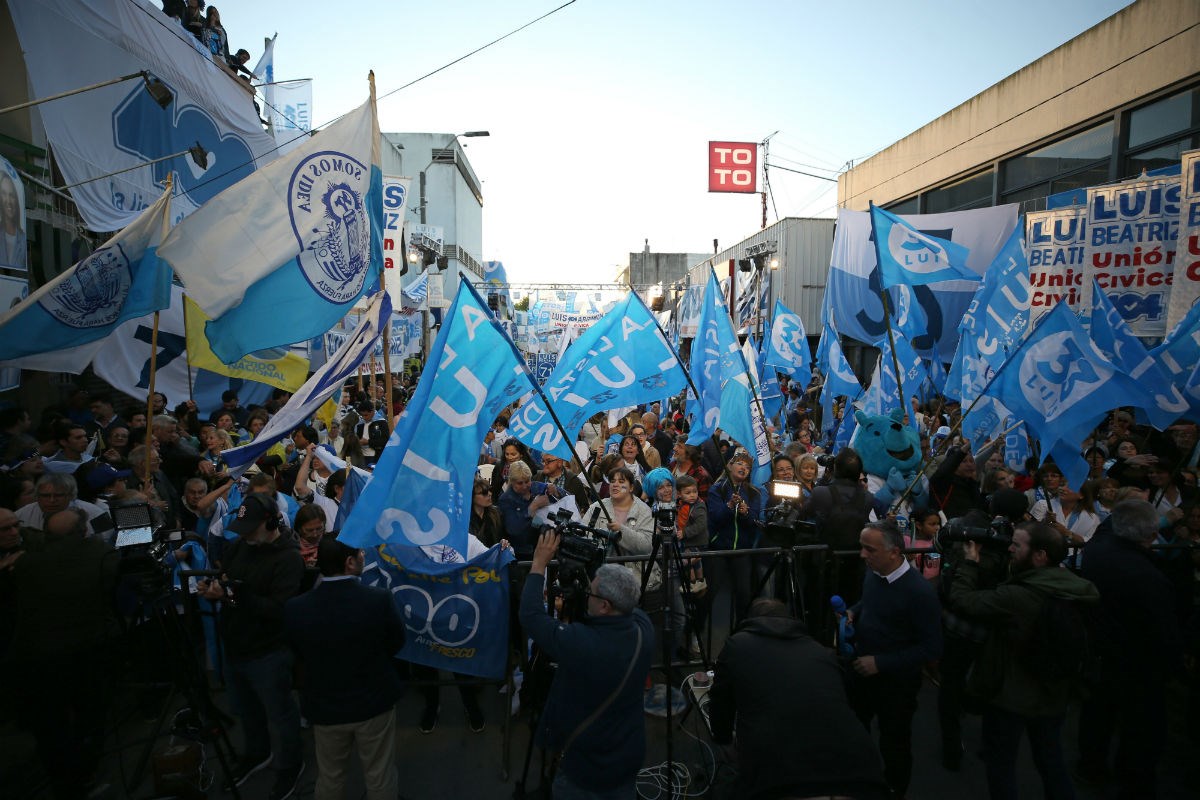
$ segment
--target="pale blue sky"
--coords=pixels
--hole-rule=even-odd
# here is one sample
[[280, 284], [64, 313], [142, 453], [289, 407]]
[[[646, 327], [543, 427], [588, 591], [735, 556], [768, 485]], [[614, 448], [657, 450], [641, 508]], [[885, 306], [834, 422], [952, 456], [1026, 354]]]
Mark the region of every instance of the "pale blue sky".
[[[607, 282], [648, 237], [653, 251], [710, 252], [714, 237], [726, 247], [759, 229], [759, 197], [707, 193], [705, 152], [708, 140], [757, 141], [778, 130], [770, 145], [772, 162], [830, 176], [911, 132], [1129, 4], [1127, 0], [1010, 0], [1006, 3], [939, 0], [822, 4], [797, 0], [578, 0], [572, 5], [476, 56], [379, 102], [382, 130], [456, 132], [487, 128], [492, 137], [462, 141], [484, 188], [484, 258], [503, 260], [511, 281]], [[314, 78], [314, 119], [319, 125], [363, 102], [368, 69], [374, 69], [380, 96], [561, 5], [561, 0], [438, 0], [430, 2], [270, 0], [218, 3], [233, 48], [246, 47], [257, 61], [263, 38], [277, 31], [276, 78]], [[779, 216], [833, 216], [837, 185], [772, 169], [771, 182]]]

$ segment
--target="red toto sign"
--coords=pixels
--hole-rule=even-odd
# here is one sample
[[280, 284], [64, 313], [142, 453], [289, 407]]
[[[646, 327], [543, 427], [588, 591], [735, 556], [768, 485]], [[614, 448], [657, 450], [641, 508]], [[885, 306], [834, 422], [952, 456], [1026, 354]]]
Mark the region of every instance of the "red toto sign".
[[709, 192], [755, 193], [756, 189], [757, 159], [757, 144], [738, 142], [713, 142], [709, 141]]

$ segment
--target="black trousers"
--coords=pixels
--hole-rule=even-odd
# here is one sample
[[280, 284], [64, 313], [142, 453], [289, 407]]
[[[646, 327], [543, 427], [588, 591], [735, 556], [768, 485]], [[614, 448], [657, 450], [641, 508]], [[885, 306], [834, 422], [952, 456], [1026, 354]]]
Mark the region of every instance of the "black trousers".
[[917, 706], [917, 696], [921, 683], [920, 672], [895, 675], [879, 674], [865, 678], [851, 672], [848, 685], [850, 702], [855, 713], [866, 728], [870, 731], [872, 719], [878, 719], [880, 752], [883, 759], [885, 778], [890, 789], [899, 796], [905, 794], [910, 783], [912, 771], [912, 722]]
[[961, 718], [964, 711], [964, 701], [967, 674], [976, 654], [978, 644], [960, 636], [944, 631], [944, 649], [939, 663], [940, 683], [937, 702], [943, 754], [954, 759], [963, 751]]
[[1117, 798], [1152, 798], [1156, 796], [1156, 768], [1165, 744], [1167, 723], [1165, 689], [1162, 679], [1147, 674], [1119, 673], [1109, 670], [1104, 675], [1099, 689], [1081, 706], [1078, 738], [1081, 766], [1090, 771], [1107, 770], [1114, 737], [1117, 741], [1112, 761], [1113, 773], [1118, 786]]

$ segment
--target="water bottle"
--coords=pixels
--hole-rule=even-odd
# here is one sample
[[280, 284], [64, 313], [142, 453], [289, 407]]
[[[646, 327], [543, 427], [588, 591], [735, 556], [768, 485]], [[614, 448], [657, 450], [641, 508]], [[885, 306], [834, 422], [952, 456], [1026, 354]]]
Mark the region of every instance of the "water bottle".
[[855, 632], [844, 601], [839, 595], [835, 595], [830, 598], [830, 603], [837, 618], [837, 649], [839, 656], [848, 657], [854, 656], [855, 652], [853, 641]]

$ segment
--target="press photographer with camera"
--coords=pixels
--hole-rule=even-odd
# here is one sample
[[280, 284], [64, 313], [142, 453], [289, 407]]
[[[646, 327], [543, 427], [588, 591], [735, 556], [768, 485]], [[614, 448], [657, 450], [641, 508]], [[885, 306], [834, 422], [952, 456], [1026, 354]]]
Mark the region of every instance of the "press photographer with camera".
[[563, 624], [548, 613], [543, 599], [547, 567], [559, 547], [560, 537], [557, 532], [545, 532], [539, 537], [521, 599], [520, 618], [524, 630], [544, 652], [558, 664], [537, 732], [537, 744], [561, 756], [553, 786], [554, 798], [618, 798], [625, 800], [635, 795], [635, 781], [645, 751], [645, 727], [643, 709], [643, 689], [651, 663], [654, 638], [650, 618], [637, 607], [640, 590], [635, 574], [623, 566], [606, 563], [597, 569], [587, 591], [585, 616], [579, 620]]
[[978, 509], [950, 520], [935, 535], [932, 548], [942, 556], [942, 574], [940, 580], [944, 650], [939, 663], [938, 711], [942, 744], [942, 764], [949, 771], [959, 770], [965, 749], [962, 739], [962, 716], [966, 702], [966, 680], [980, 645], [989, 635], [989, 624], [958, 607], [949, 594], [958, 568], [965, 561], [964, 542], [973, 540], [981, 543], [976, 578], [976, 589], [993, 589], [1009, 576], [1009, 549], [1014, 525], [1025, 521], [1028, 501], [1025, 494], [1012, 488], [994, 492], [989, 501], [990, 514]]
[[1046, 604], [1058, 601], [1096, 606], [1100, 596], [1094, 584], [1059, 566], [1068, 552], [1062, 534], [1042, 523], [1028, 522], [1016, 526], [1008, 549], [1010, 577], [993, 589], [979, 588], [981, 553], [985, 545], [975, 539], [963, 543], [964, 561], [956, 568], [949, 595], [956, 608], [991, 623], [991, 632], [983, 644], [968, 683], [968, 691], [983, 700], [983, 750], [990, 796], [995, 800], [1017, 796], [1016, 762], [1022, 731], [1028, 734], [1034, 761], [1047, 798], [1074, 798], [1074, 792], [1062, 752], [1060, 735], [1075, 676], [1055, 673], [1049, 647], [1039, 629]]
[[[270, 800], [283, 800], [293, 793], [303, 768], [299, 712], [291, 695], [294, 658], [284, 639], [284, 605], [299, 593], [305, 566], [294, 537], [281, 535], [286, 523], [269, 493], [253, 492], [247, 495], [226, 529], [239, 536], [224, 552], [224, 579], [201, 583], [200, 597], [221, 602], [220, 619], [227, 661], [226, 676], [244, 736], [242, 757], [234, 769], [234, 783], [239, 786], [252, 774], [273, 762], [277, 776]], [[271, 731], [276, 736], [273, 749]]]

